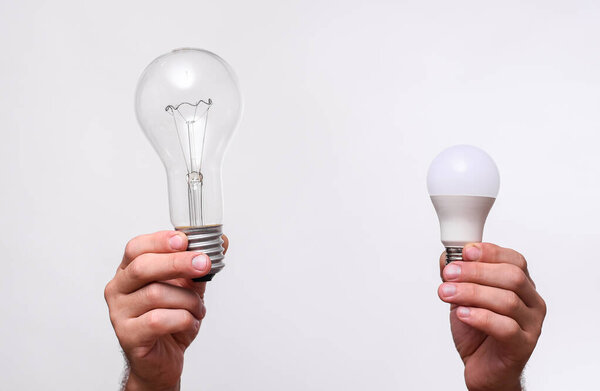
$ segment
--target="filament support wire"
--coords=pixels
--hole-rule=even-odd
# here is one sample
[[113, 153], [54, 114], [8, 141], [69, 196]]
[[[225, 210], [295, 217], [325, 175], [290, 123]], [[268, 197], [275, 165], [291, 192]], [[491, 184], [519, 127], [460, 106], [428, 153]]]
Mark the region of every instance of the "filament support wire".
[[[164, 110], [173, 116], [174, 125], [180, 145], [182, 154], [187, 170], [188, 199], [189, 219], [189, 225], [194, 227], [199, 226], [204, 226], [204, 202], [203, 183], [204, 177], [202, 169], [206, 139], [208, 115], [209, 110], [213, 104], [212, 98], [208, 98], [208, 100], [199, 99], [196, 103], [184, 102], [174, 105], [167, 105]], [[189, 106], [187, 110], [179, 111], [181, 106]], [[203, 110], [198, 111], [200, 104], [205, 106]]]

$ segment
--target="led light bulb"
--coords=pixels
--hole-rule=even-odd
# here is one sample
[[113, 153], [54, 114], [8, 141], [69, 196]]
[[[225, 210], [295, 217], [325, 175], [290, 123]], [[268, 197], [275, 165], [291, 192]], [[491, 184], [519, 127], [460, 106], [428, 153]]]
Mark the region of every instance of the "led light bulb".
[[440, 222], [441, 240], [446, 249], [446, 263], [457, 260], [462, 260], [462, 249], [468, 243], [482, 241], [483, 232], [485, 221], [498, 193], [500, 180], [497, 166], [488, 154], [482, 150], [473, 146], [465, 145], [457, 145], [444, 150], [431, 162], [427, 177], [427, 184], [429, 193]]
[[240, 120], [243, 107], [242, 99], [236, 76], [230, 66], [222, 59], [209, 51], [188, 48], [175, 50], [159, 57], [147, 66], [140, 78], [136, 89], [135, 108], [138, 122], [163, 162], [167, 174], [171, 221], [176, 230], [184, 232], [188, 237], [188, 250], [205, 252], [210, 258], [212, 263], [210, 274], [195, 281], [208, 281], [223, 268], [222, 227], [223, 213], [221, 169], [225, 149]]

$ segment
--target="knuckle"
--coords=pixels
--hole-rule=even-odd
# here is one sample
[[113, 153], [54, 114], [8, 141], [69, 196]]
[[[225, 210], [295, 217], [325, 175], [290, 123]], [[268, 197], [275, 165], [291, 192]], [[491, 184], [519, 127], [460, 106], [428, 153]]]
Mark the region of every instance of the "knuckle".
[[510, 321], [506, 326], [505, 329], [505, 333], [506, 337], [511, 338], [515, 337], [519, 334], [521, 330], [519, 325], [514, 321]]
[[169, 261], [168, 259], [169, 268], [172, 273], [172, 274], [176, 274], [179, 272], [180, 266], [179, 257], [177, 253], [171, 253], [173, 254], [169, 254]]
[[547, 313], [547, 305], [544, 299], [540, 297], [541, 305], [542, 320], [544, 317], [545, 319], [545, 317]]
[[486, 258], [495, 260], [499, 257], [499, 253], [500, 247], [490, 243], [483, 243], [481, 247], [482, 251], [482, 255], [485, 251]]
[[466, 275], [470, 275], [472, 279], [476, 282], [485, 281], [485, 273], [484, 269], [483, 264], [479, 263], [465, 263], [465, 265], [461, 265]]
[[153, 284], [148, 285], [145, 289], [145, 293], [146, 299], [149, 303], [150, 304], [156, 304], [160, 302], [162, 297], [163, 291], [163, 290], [160, 284], [153, 283]]
[[182, 326], [187, 329], [190, 328], [194, 328], [196, 319], [194, 317], [191, 313], [187, 311], [183, 311], [182, 313], [182, 317], [181, 322], [182, 322]]
[[138, 239], [140, 237], [135, 237], [127, 242], [124, 253], [126, 258], [132, 259], [135, 257]]
[[154, 331], [158, 332], [162, 329], [163, 319], [162, 313], [159, 311], [154, 310], [149, 312], [148, 311], [147, 319], [146, 321], [149, 328]]
[[168, 239], [172, 232], [168, 231], [158, 231], [153, 234], [149, 235], [149, 242], [152, 246], [154, 248], [162, 248], [167, 249], [171, 247], [168, 244]]
[[527, 265], [528, 267], [527, 261], [523, 255], [519, 253], [517, 253], [518, 255], [518, 263], [519, 267], [523, 270], [527, 270]]
[[127, 268], [127, 274], [130, 278], [134, 280], [138, 280], [142, 278], [143, 276], [143, 268], [141, 264], [138, 257], [138, 260], [131, 263]]
[[479, 314], [478, 319], [479, 317], [479, 322], [484, 329], [485, 330], [489, 329], [492, 326], [493, 322], [492, 315], [490, 311], [484, 311], [483, 314], [481, 312], [477, 311], [476, 310], [475, 314]]
[[104, 289], [104, 297], [106, 302], [108, 303], [110, 299], [111, 298], [112, 298], [114, 290], [112, 280], [106, 284], [106, 285]]
[[510, 272], [509, 273], [511, 284], [514, 288], [519, 289], [523, 288], [527, 285], [528, 281], [527, 277], [522, 269], [518, 268], [511, 268]]
[[479, 297], [482, 297], [480, 290], [480, 288], [477, 284], [473, 284], [470, 283], [466, 284], [460, 284], [458, 289], [459, 293], [462, 289], [462, 298], [467, 299], [471, 299]]
[[160, 268], [164, 274], [172, 277], [173, 278], [177, 277], [181, 275], [181, 263], [179, 259], [178, 253], [169, 253], [171, 254], [166, 254], [162, 256], [161, 260], [161, 264], [162, 264]]
[[507, 294], [505, 304], [507, 310], [511, 313], [513, 313], [517, 311], [520, 307], [520, 303], [521, 303], [520, 299], [517, 294], [511, 291]]

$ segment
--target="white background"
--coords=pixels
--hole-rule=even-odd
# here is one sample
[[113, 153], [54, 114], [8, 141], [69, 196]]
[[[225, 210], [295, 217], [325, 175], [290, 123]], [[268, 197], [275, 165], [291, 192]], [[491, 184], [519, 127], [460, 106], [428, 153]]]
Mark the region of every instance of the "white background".
[[468, 143], [484, 148], [496, 161], [503, 179], [499, 197], [489, 217], [484, 239], [522, 251], [549, 309], [543, 334], [525, 373], [529, 390], [597, 390], [600, 340], [598, 264], [600, 176], [600, 5], [594, 1], [329, 1], [218, 1], [107, 1], [97, 2], [25, 1], [0, 3], [0, 203], [2, 256], [0, 274], [0, 379], [2, 389], [117, 390], [123, 362], [103, 297], [103, 286], [111, 279], [127, 240], [135, 235], [170, 228], [165, 175], [161, 163], [137, 125], [133, 109], [133, 92], [140, 72], [155, 57], [176, 47], [204, 47], [224, 57], [238, 73], [246, 103], [244, 118], [226, 156], [224, 169], [225, 229], [231, 240], [226, 269], [208, 286], [208, 315], [196, 340], [186, 355], [183, 389], [228, 390], [423, 390], [464, 388], [461, 363], [451, 341], [447, 318], [448, 306], [437, 299], [439, 242], [438, 223], [424, 186], [430, 160], [449, 144]]

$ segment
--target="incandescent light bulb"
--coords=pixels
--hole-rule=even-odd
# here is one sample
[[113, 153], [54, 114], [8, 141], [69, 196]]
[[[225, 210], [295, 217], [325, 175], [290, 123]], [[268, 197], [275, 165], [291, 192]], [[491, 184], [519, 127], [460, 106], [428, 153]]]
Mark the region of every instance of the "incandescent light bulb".
[[487, 153], [477, 147], [466, 145], [457, 145], [444, 150], [431, 162], [427, 177], [427, 187], [439, 219], [442, 243], [446, 248], [446, 263], [457, 260], [462, 260], [462, 249], [468, 243], [482, 241], [483, 232], [485, 221], [498, 193], [500, 180], [498, 170], [495, 163]]
[[212, 264], [210, 274], [194, 281], [208, 281], [223, 268], [222, 227], [223, 213], [221, 169], [225, 149], [240, 120], [243, 104], [236, 76], [230, 66], [218, 56], [206, 50], [184, 48], [176, 50], [159, 57], [149, 64], [143, 72], [136, 87], [135, 108], [138, 122], [163, 162], [167, 174], [171, 221], [175, 228], [188, 236], [188, 250], [201, 251], [210, 257]]

